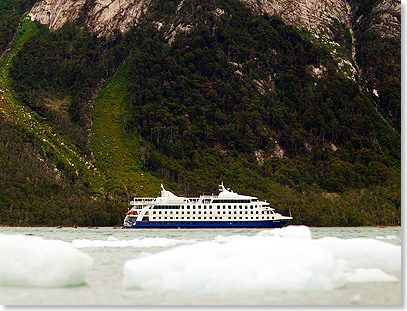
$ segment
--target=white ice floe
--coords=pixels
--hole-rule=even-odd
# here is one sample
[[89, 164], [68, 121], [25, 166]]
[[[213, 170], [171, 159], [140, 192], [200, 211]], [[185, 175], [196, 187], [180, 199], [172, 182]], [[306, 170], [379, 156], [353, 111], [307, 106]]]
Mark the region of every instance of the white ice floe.
[[336, 238], [311, 239], [309, 228], [302, 226], [290, 226], [285, 228], [274, 230], [266, 230], [253, 237], [243, 236], [222, 237], [218, 236], [212, 241], [180, 246], [148, 256], [127, 261], [124, 266], [124, 288], [129, 289], [162, 290], [172, 290], [193, 293], [216, 293], [228, 291], [237, 292], [246, 291], [272, 291], [276, 290], [289, 291], [331, 290], [342, 286], [349, 282], [392, 282], [398, 279], [390, 273], [401, 273], [401, 247], [372, 239], [356, 239], [344, 240]]
[[186, 244], [195, 242], [195, 240], [182, 240], [163, 238], [148, 238], [138, 239], [124, 240], [120, 240], [114, 237], [110, 237], [106, 240], [96, 240], [80, 239], [76, 239], [72, 241], [72, 245], [78, 248], [87, 248], [110, 247], [134, 247], [138, 248], [151, 247], [170, 247], [175, 246], [179, 244]]
[[19, 287], [54, 287], [77, 286], [85, 283], [86, 278], [88, 271], [92, 268], [93, 259], [65, 242], [52, 240], [45, 240], [39, 237], [16, 235], [0, 234], [0, 286]]
[[332, 252], [334, 256], [338, 259], [346, 261], [351, 271], [359, 268], [366, 269], [373, 269], [377, 268], [387, 273], [399, 273], [401, 270], [401, 247], [393, 244], [366, 238], [342, 239], [330, 237], [326, 237], [321, 239], [313, 240], [313, 244], [328, 250]]
[[289, 226], [281, 228], [278, 228], [270, 230], [263, 230], [256, 235], [261, 236], [270, 236], [288, 238], [309, 239], [311, 239], [311, 232], [309, 228], [309, 227], [302, 225], [298, 226]]

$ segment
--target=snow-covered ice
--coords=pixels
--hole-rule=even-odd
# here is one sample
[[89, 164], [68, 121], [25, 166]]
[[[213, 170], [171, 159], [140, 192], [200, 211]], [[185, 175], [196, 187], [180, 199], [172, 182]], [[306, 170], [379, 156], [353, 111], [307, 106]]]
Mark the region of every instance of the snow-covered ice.
[[55, 287], [76, 286], [84, 284], [88, 272], [91, 268], [94, 260], [88, 255], [83, 253], [68, 243], [62, 241], [50, 240], [46, 240], [39, 237], [16, 235], [0, 234], [0, 286], [17, 287]]
[[340, 287], [349, 282], [393, 282], [398, 280], [396, 276], [401, 273], [401, 247], [373, 239], [347, 239], [331, 238], [313, 239], [307, 226], [289, 226], [285, 228], [261, 231], [257, 236], [232, 236], [228, 237], [218, 236], [213, 240], [180, 246], [145, 257], [128, 260], [123, 267], [124, 278], [123, 283], [125, 289], [162, 290], [170, 290], [194, 293], [212, 293], [248, 291], [271, 291], [275, 290], [304, 292], [313, 290], [324, 291]]

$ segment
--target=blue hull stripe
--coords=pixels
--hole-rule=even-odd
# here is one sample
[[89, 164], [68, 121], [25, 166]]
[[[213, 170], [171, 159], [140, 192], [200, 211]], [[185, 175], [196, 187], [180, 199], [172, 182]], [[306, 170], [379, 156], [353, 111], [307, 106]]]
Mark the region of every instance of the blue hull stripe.
[[160, 222], [148, 221], [142, 222], [144, 221], [127, 222], [132, 224], [127, 226], [123, 225], [123, 228], [138, 228], [142, 229], [147, 228], [280, 228], [284, 226], [289, 220], [265, 220], [261, 221], [164, 221]]

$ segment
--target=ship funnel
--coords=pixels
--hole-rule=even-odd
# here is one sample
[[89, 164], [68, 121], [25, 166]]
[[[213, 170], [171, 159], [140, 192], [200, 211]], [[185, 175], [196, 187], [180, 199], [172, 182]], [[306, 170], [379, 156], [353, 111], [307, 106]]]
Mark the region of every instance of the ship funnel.
[[163, 185], [161, 183], [161, 189], [162, 189], [161, 193], [161, 197], [173, 197], [173, 198], [177, 197], [176, 195], [169, 191], [165, 190]]

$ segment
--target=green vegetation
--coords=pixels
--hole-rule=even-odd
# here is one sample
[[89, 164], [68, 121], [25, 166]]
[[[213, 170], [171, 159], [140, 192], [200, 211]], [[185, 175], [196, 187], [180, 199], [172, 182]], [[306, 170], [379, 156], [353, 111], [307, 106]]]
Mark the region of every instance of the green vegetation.
[[0, 224], [20, 226], [35, 225], [105, 225], [118, 224], [125, 209], [115, 201], [110, 201], [105, 198], [96, 201], [90, 195], [88, 184], [84, 179], [90, 179], [94, 174], [90, 172], [91, 164], [79, 155], [64, 134], [54, 129], [53, 125], [23, 105], [17, 100], [17, 96], [10, 86], [10, 81], [8, 77], [9, 69], [13, 60], [26, 41], [38, 32], [36, 25], [25, 18], [22, 23], [10, 50], [0, 60], [0, 87], [2, 91], [0, 99], [0, 126], [1, 130], [0, 141]]
[[2, 0], [0, 3], [0, 55], [2, 55], [5, 50], [15, 34], [20, 23], [23, 15], [37, 0]]
[[120, 218], [124, 212], [121, 206], [115, 201], [101, 199], [96, 201], [89, 196], [86, 185], [82, 182], [76, 171], [59, 160], [53, 149], [46, 145], [34, 135], [18, 125], [12, 124], [3, 118], [0, 113], [0, 123], [2, 134], [0, 138], [0, 178], [1, 182], [0, 195], [0, 223], [15, 226], [30, 226], [34, 225], [53, 226], [62, 225], [66, 226], [79, 225], [86, 226], [90, 225], [95, 226], [109, 225], [120, 223]]
[[[81, 19], [54, 32], [41, 25], [24, 20], [10, 51], [0, 59], [0, 88], [6, 90], [2, 100], [0, 155], [2, 186], [0, 190], [0, 223], [12, 225], [120, 225], [129, 200], [133, 196], [157, 196], [160, 182], [179, 195], [215, 194], [220, 180], [235, 191], [268, 200], [280, 213], [293, 215], [295, 224], [325, 226], [399, 225], [401, 220], [401, 160], [400, 135], [377, 112], [372, 98], [360, 91], [359, 86], [339, 71], [327, 48], [311, 40], [309, 35], [276, 19], [255, 15], [241, 3], [233, 0], [221, 0], [184, 4], [174, 17], [179, 1], [155, 2], [145, 19], [164, 22], [159, 31], [146, 21], [125, 35], [118, 33], [108, 39], [96, 36], [84, 27]], [[380, 72], [376, 63], [376, 77], [385, 74], [391, 81], [382, 90], [388, 90], [389, 105], [395, 105], [400, 91], [396, 76]], [[343, 45], [340, 54], [350, 53], [350, 35], [338, 23], [332, 29]], [[166, 41], [173, 21], [194, 26], [188, 31], [177, 33], [170, 46]], [[371, 37], [366, 39], [367, 45], [359, 48], [361, 65], [374, 66], [361, 60], [369, 54]], [[30, 115], [34, 126], [30, 128], [22, 115]], [[325, 68], [322, 76], [313, 75], [314, 68]], [[215, 8], [222, 8], [223, 14], [215, 13]], [[27, 212], [34, 205], [36, 213]]]
[[[369, 92], [377, 91], [379, 97], [375, 99], [375, 103], [379, 112], [399, 134], [401, 131], [401, 39], [395, 34], [389, 34], [382, 36], [377, 32], [377, 28], [381, 31], [385, 31], [386, 25], [383, 26], [380, 16], [384, 12], [372, 12], [373, 6], [379, 2], [378, 0], [373, 1], [367, 0], [350, 2], [357, 7], [355, 17], [360, 19], [360, 25], [356, 32], [357, 48], [356, 58], [358, 63], [362, 70], [362, 75], [363, 87]], [[385, 13], [401, 24], [401, 14], [397, 14], [391, 10]]]
[[126, 197], [126, 204], [135, 195], [139, 196], [158, 195], [160, 188], [160, 184], [158, 179], [153, 177], [142, 169], [140, 158], [140, 139], [138, 135], [126, 134], [124, 125], [129, 117], [128, 109], [127, 108], [130, 95], [127, 91], [127, 77], [129, 74], [129, 67], [125, 64], [99, 93], [95, 101], [92, 116], [93, 120], [92, 129], [92, 134], [90, 138], [91, 146], [96, 162], [101, 173], [99, 175], [95, 183], [104, 195], [114, 196], [117, 201]]

